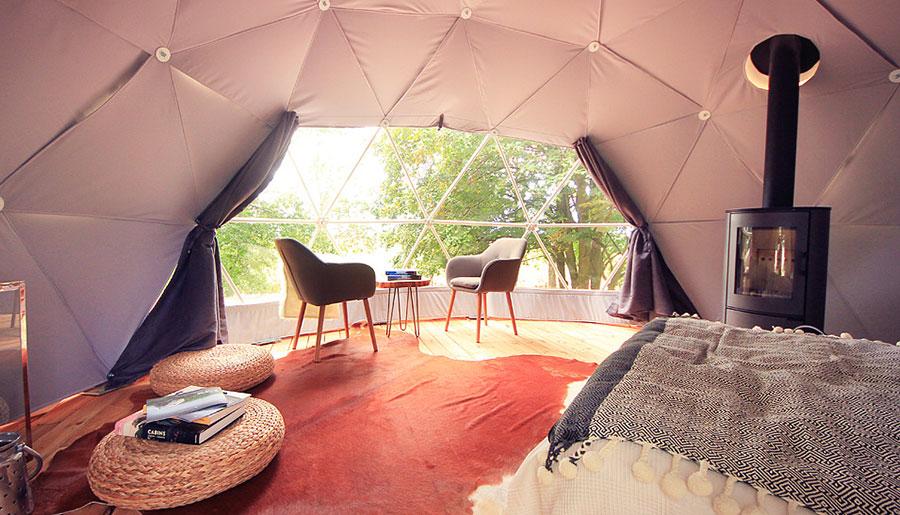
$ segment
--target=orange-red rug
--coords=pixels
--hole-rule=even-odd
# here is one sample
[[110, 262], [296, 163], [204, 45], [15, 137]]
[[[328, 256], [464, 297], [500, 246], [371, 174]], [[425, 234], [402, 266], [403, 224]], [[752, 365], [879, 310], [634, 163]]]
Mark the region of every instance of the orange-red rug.
[[[339, 341], [323, 349], [323, 362], [313, 365], [311, 350], [298, 351], [276, 362], [275, 376], [251, 392], [280, 408], [286, 423], [286, 437], [280, 455], [259, 475], [234, 489], [202, 502], [170, 511], [174, 513], [425, 513], [468, 512], [471, 506], [468, 498], [479, 485], [500, 483], [503, 474], [511, 474], [559, 416], [569, 383], [587, 378], [596, 365], [566, 359], [538, 356], [515, 356], [476, 362], [459, 361], [420, 354], [416, 340], [405, 334], [380, 340], [380, 352], [374, 354], [366, 336]], [[83, 473], [91, 450], [105, 433], [96, 431], [59, 453], [35, 485], [38, 514], [76, 508], [93, 499]], [[145, 400], [135, 395], [136, 410]]]

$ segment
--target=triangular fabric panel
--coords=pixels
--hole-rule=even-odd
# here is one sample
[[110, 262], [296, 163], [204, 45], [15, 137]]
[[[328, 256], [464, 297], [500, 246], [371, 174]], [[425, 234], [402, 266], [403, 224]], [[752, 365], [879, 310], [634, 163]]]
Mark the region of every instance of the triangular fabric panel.
[[880, 224], [900, 225], [900, 173], [898, 167], [900, 156], [900, 87], [895, 87], [893, 96], [885, 110], [879, 114], [857, 149], [826, 189], [818, 203], [825, 206], [832, 206], [831, 223]]
[[445, 114], [445, 124], [453, 128], [464, 130], [477, 130], [489, 125], [472, 53], [466, 34], [465, 24], [460, 21], [455, 26], [414, 83], [389, 114], [391, 124], [397, 126], [432, 126], [441, 114]]
[[672, 221], [725, 220], [725, 209], [745, 207], [757, 207], [760, 203], [762, 188], [761, 180], [755, 177], [732, 153], [712, 123], [708, 122], [691, 154], [655, 217], [651, 214], [644, 214], [656, 221]]
[[862, 33], [882, 52], [886, 53], [895, 65], [900, 66], [900, 40], [897, 36], [897, 20], [900, 20], [900, 2], [879, 0], [828, 0], [824, 3], [841, 22], [855, 30]]
[[[8, 218], [36, 262], [54, 284], [73, 313], [88, 340], [106, 367], [111, 367], [161, 292], [177, 261], [181, 244], [192, 226], [172, 225], [53, 215], [8, 214]], [[92, 265], [80, 269], [79, 273], [71, 274], [71, 267], [76, 263]]]
[[[392, 107], [411, 84], [443, 40], [457, 18], [453, 16], [429, 16], [365, 11], [337, 10], [335, 14], [381, 106], [388, 110]], [[405, 52], [397, 53], [397, 48], [403, 48]]]
[[198, 81], [248, 109], [266, 122], [280, 115], [287, 106], [300, 66], [315, 35], [321, 11], [315, 10], [274, 23], [250, 30], [188, 50], [172, 53], [171, 64]]
[[268, 128], [246, 110], [179, 71], [171, 67], [175, 90], [193, 175], [197, 185], [199, 206], [203, 208], [209, 205], [253, 153], [269, 132]]
[[696, 104], [650, 75], [605, 49], [601, 49], [591, 55], [592, 72], [590, 80], [588, 129], [590, 134], [596, 142], [600, 142], [673, 120], [701, 110]]
[[199, 209], [184, 140], [169, 67], [152, 59], [112, 98], [98, 110], [51, 144], [0, 187], [0, 194], [6, 199], [7, 209], [15, 211], [91, 215], [148, 220], [184, 222], [193, 220]]
[[76, 10], [95, 22], [118, 35], [122, 38], [141, 48], [149, 54], [153, 54], [157, 48], [169, 45], [178, 0], [158, 0], [150, 2], [143, 0], [59, 0], [64, 4]]
[[81, 391], [105, 380], [106, 368], [96, 355], [72, 315], [71, 309], [63, 303], [54, 286], [35, 263], [4, 214], [0, 214], [0, 248], [4, 252], [0, 261], [0, 276], [5, 280], [20, 280], [25, 281], [28, 324], [28, 339], [29, 378], [32, 409], [44, 406], [73, 392]]
[[598, 151], [619, 180], [632, 199], [646, 217], [653, 215], [676, 178], [698, 138], [704, 123], [695, 116], [688, 116], [670, 123], [611, 140], [598, 146]]
[[900, 275], [888, 271], [897, 269], [900, 253], [900, 226], [866, 226], [832, 225], [828, 268], [829, 276], [866, 329], [866, 337], [894, 341], [900, 333], [900, 319], [897, 315], [897, 308], [900, 304]]
[[[474, 57], [480, 83], [483, 89], [489, 123], [495, 125], [503, 120], [547, 82], [547, 78], [559, 71], [581, 51], [582, 47], [555, 41], [477, 22], [470, 22], [465, 25], [468, 38]], [[520, 50], [511, 54], [509, 48]]]
[[0, 83], [0, 110], [3, 122], [0, 126], [0, 139], [3, 143], [3, 150], [0, 154], [0, 182], [42, 147], [82, 116], [86, 115], [133, 74], [146, 55], [137, 48], [63, 5], [51, 0], [33, 0], [5, 3], [3, 14], [0, 18], [0, 30], [6, 42], [0, 46], [0, 69], [4, 70]]
[[[617, 38], [606, 42], [607, 46], [700, 104], [705, 102], [708, 90], [724, 57], [724, 51], [737, 18], [742, 0], [689, 0]], [[685, 58], [674, 59], [674, 54]]]
[[[505, 135], [569, 146], [575, 141], [587, 133], [588, 105], [587, 95], [590, 78], [590, 54], [586, 51], [581, 52], [512, 113], [499, 125], [498, 130]], [[561, 112], [568, 113], [564, 119], [553, 115]]]
[[569, 42], [582, 47], [597, 39], [600, 12], [598, 0], [570, 0], [552, 3], [552, 9], [546, 9], [546, 0], [516, 0], [513, 8], [507, 0], [475, 0], [465, 3], [472, 8], [474, 19], [481, 19], [529, 33], [542, 35], [561, 41]]
[[383, 112], [333, 12], [326, 12], [321, 18], [315, 39], [304, 62], [289, 102], [289, 108], [297, 112], [302, 126], [313, 126], [378, 125], [383, 118]]
[[869, 47], [855, 34], [837, 20], [815, 0], [795, 0], [788, 2], [775, 2], [763, 0], [745, 0], [722, 66], [722, 72], [711, 91], [708, 108], [715, 113], [725, 113], [766, 104], [766, 92], [751, 85], [744, 75], [744, 65], [751, 49], [759, 42], [779, 33], [798, 34], [808, 38], [815, 43], [822, 57], [819, 69], [814, 77], [800, 89], [801, 97], [817, 95], [868, 85], [884, 81], [893, 67]]
[[642, 0], [638, 2], [631, 0], [602, 0], [600, 7], [602, 11], [600, 35], [600, 41], [607, 42], [647, 23], [684, 3], [686, 0]]
[[301, 13], [319, 11], [316, 0], [299, 0], [255, 1], [249, 2], [245, 0], [179, 0], [171, 46], [171, 51], [176, 52], [194, 47], [279, 21]]
[[655, 240], [665, 258], [667, 264], [699, 311], [700, 316], [712, 320], [721, 320], [723, 316], [724, 297], [723, 276], [725, 225], [723, 220], [709, 222], [659, 223], [652, 225], [651, 229]]
[[[796, 172], [795, 203], [799, 205], [811, 205], [815, 203], [828, 183], [869, 128], [876, 114], [880, 112], [896, 87], [890, 84], [876, 86], [801, 99], [799, 113]], [[731, 145], [756, 175], [763, 176], [765, 151], [767, 107], [763, 106], [747, 110], [715, 117], [715, 122], [725, 135]], [[822, 141], [828, 141], [829, 145], [823, 145]]]

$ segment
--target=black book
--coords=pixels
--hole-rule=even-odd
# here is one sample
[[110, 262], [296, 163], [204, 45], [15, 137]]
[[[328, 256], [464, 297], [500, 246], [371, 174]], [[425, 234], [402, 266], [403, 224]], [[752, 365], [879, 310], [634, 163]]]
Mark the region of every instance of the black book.
[[167, 419], [151, 422], [143, 422], [137, 430], [136, 436], [141, 439], [199, 445], [203, 443], [234, 422], [245, 413], [245, 409], [242, 407], [211, 425], [186, 422], [175, 419]]

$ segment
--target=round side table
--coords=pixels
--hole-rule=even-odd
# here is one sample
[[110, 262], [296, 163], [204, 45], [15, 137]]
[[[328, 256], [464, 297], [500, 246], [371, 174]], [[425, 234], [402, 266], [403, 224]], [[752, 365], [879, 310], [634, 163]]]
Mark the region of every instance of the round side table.
[[[386, 329], [386, 336], [390, 337], [392, 330], [394, 309], [396, 308], [398, 324], [401, 331], [405, 331], [410, 321], [410, 309], [412, 312], [412, 318], [414, 333], [416, 337], [420, 336], [419, 304], [418, 291], [419, 287], [430, 286], [430, 279], [416, 280], [376, 281], [377, 288], [388, 289], [388, 303]], [[405, 288], [406, 290], [405, 317], [401, 317], [400, 302], [400, 291]]]

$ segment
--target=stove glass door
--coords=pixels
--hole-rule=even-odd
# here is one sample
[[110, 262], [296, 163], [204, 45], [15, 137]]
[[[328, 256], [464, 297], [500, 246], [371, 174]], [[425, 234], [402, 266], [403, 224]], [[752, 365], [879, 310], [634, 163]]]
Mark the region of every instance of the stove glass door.
[[793, 297], [795, 285], [794, 275], [797, 264], [797, 230], [792, 227], [745, 227], [738, 227], [736, 279], [734, 285], [734, 293], [748, 296], [781, 299], [789, 299]]

